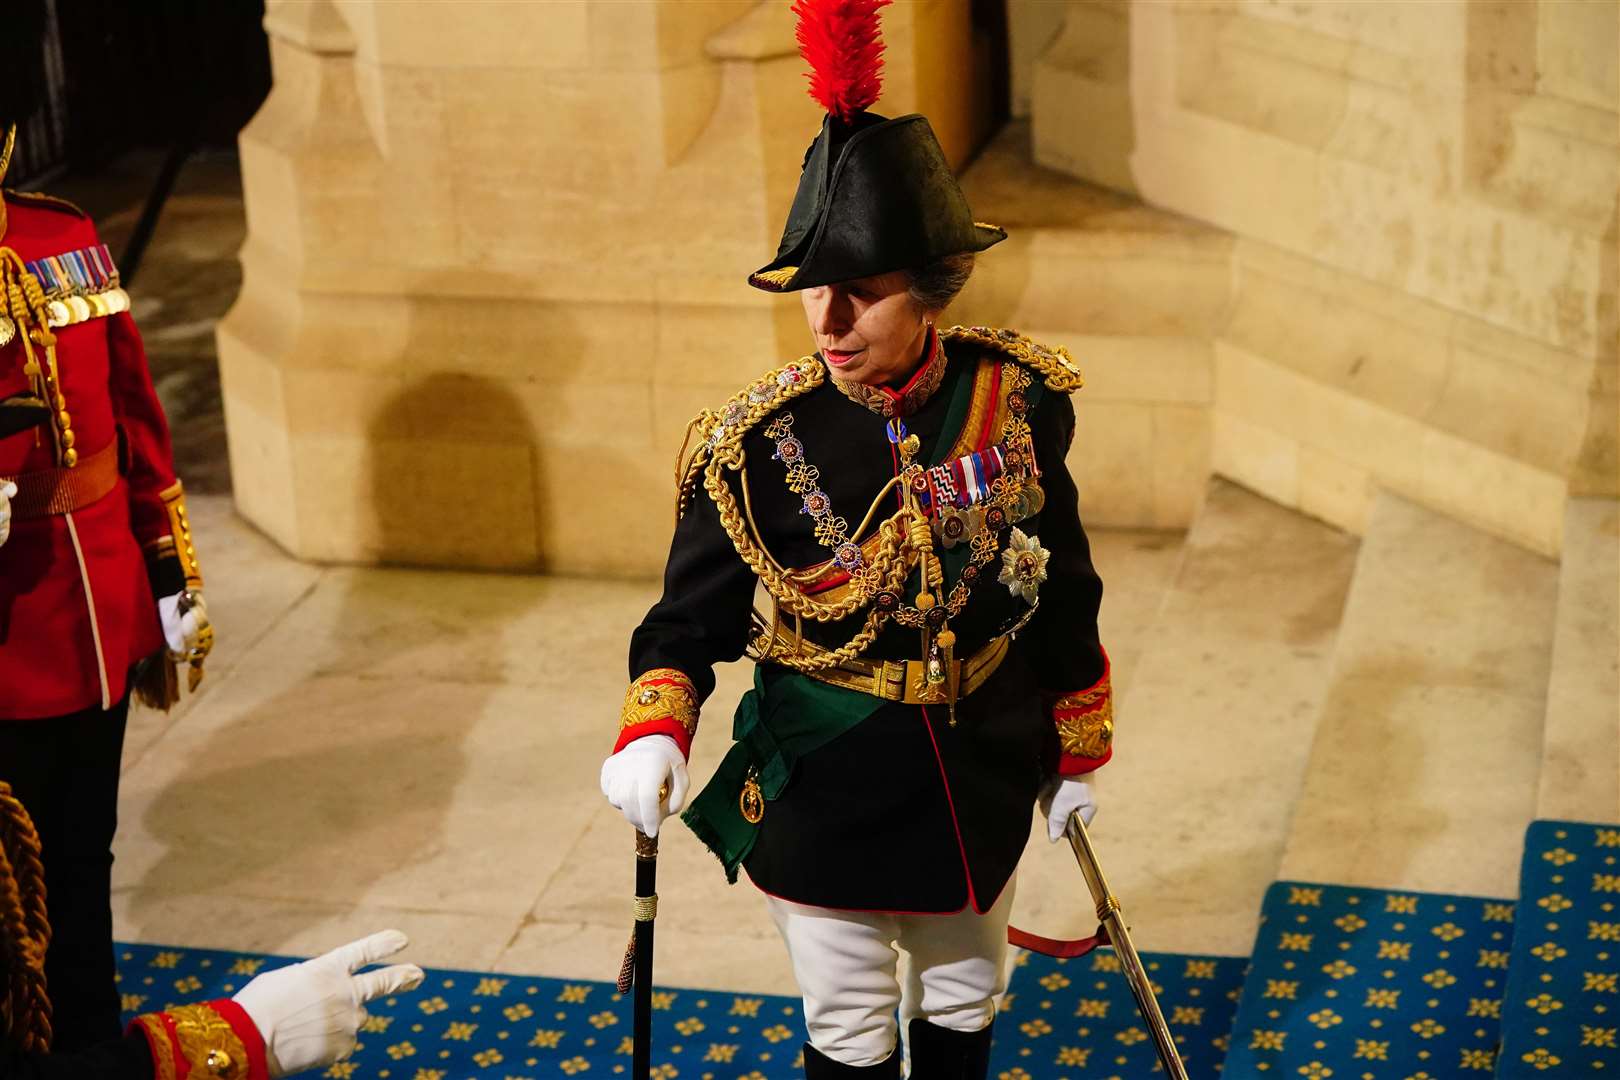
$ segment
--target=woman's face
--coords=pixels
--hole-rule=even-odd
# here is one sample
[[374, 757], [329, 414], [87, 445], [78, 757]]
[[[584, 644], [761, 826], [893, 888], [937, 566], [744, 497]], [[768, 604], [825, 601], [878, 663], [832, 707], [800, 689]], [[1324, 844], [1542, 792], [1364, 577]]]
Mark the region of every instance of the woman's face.
[[818, 348], [836, 379], [874, 385], [901, 382], [915, 367], [926, 339], [927, 325], [934, 313], [919, 310], [908, 291], [909, 278], [902, 270], [880, 275], [799, 290], [808, 321]]

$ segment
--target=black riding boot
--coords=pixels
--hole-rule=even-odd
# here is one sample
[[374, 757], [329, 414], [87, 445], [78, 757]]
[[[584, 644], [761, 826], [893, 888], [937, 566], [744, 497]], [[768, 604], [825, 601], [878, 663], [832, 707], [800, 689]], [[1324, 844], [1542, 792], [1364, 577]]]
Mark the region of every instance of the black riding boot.
[[993, 1023], [976, 1032], [963, 1033], [934, 1025], [921, 1018], [915, 1018], [909, 1024], [911, 1065], [910, 1080], [986, 1080], [989, 1066]]
[[900, 1080], [901, 1053], [898, 1047], [886, 1061], [868, 1066], [853, 1066], [841, 1063], [827, 1057], [806, 1042], [804, 1049], [804, 1060], [806, 1080]]

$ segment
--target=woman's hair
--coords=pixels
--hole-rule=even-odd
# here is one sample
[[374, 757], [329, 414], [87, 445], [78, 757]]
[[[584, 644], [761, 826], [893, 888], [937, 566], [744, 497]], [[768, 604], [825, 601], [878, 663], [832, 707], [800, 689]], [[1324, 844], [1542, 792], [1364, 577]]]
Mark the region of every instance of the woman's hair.
[[953, 301], [967, 283], [975, 264], [975, 255], [972, 251], [938, 257], [908, 271], [910, 297], [920, 310], [941, 311]]

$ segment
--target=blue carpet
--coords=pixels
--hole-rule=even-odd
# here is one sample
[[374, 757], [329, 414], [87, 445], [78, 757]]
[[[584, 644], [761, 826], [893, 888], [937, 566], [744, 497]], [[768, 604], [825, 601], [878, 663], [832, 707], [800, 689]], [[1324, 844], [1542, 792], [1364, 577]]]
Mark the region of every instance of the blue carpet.
[[1539, 820], [1528, 829], [1522, 866], [1519, 914], [1503, 1011], [1503, 1048], [1498, 1076], [1505, 1079], [1549, 1075], [1620, 1075], [1620, 1048], [1616, 1048], [1620, 1018], [1620, 872], [1620, 828]]
[[[1160, 1072], [1156, 1053], [1113, 953], [1103, 951], [1069, 961], [1023, 953], [1015, 970], [997, 1022], [990, 1075], [1002, 1080], [1129, 1080]], [[1174, 1034], [1192, 1080], [1219, 1077], [1247, 960], [1146, 953], [1142, 955], [1163, 1013]]]
[[[535, 1080], [542, 1077], [629, 1075], [631, 1006], [608, 983], [431, 970], [421, 990], [373, 1003], [355, 1055], [320, 1074], [343, 1080]], [[1016, 969], [998, 1026], [991, 1076], [1007, 1080], [1143, 1076], [1157, 1070], [1156, 1058], [1113, 955], [1103, 953], [1070, 962], [1025, 955]], [[655, 992], [653, 1076], [659, 1080], [770, 1080], [802, 1076], [802, 1021], [799, 998], [671, 989]], [[1196, 1079], [1217, 1076], [1245, 960], [1146, 954], [1143, 958], [1161, 992], [1161, 1002]], [[185, 1002], [229, 996], [259, 971], [294, 959], [159, 945], [120, 945], [120, 985], [127, 1017]]]
[[1501, 1006], [1512, 935], [1513, 904], [1467, 897], [1278, 882], [1266, 894], [1255, 951], [1234, 1026], [1224, 1080], [1258, 1077], [1424, 1080], [1492, 1074], [1498, 1044]]
[[[346, 1080], [537, 1080], [542, 1077], [629, 1075], [631, 1003], [608, 983], [430, 970], [421, 989], [371, 1004], [356, 1055], [318, 1075]], [[655, 991], [653, 1076], [659, 1080], [754, 1080], [801, 1075], [802, 1020], [799, 999], [686, 990]], [[144, 945], [121, 945], [119, 951], [124, 1007], [129, 1015], [187, 1001], [228, 996], [262, 968], [279, 966], [290, 958]]]

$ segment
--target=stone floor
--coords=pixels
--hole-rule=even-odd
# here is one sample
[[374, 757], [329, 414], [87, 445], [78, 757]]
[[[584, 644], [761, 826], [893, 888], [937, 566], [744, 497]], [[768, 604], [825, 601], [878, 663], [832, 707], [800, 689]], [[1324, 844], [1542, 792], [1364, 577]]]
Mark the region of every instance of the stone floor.
[[[628, 931], [633, 865], [630, 831], [596, 791], [598, 766], [610, 743], [623, 681], [627, 631], [656, 596], [656, 584], [312, 566], [291, 560], [234, 515], [225, 496], [197, 498], [194, 512], [220, 641], [201, 690], [169, 715], [137, 711], [127, 745], [115, 891], [119, 934], [134, 940], [303, 953], [383, 923], [407, 930], [422, 963], [586, 978], [613, 976]], [[672, 984], [792, 993], [791, 975], [758, 895], [749, 885], [727, 886], [713, 858], [677, 823], [662, 841], [659, 973]], [[1097, 562], [1111, 585], [1104, 623], [1124, 692], [1184, 552], [1177, 534], [1104, 531], [1095, 536]], [[1070, 930], [1089, 906], [1067, 850], [1036, 840], [1027, 856], [1019, 917], [1041, 930]], [[751, 678], [744, 664], [724, 668], [693, 758], [694, 775], [705, 778], [727, 746], [727, 716]], [[1252, 931], [1252, 912], [1237, 912], [1235, 944]], [[1110, 851], [1107, 810], [1096, 832], [1104, 853]], [[1130, 874], [1117, 887], [1150, 885]]]

